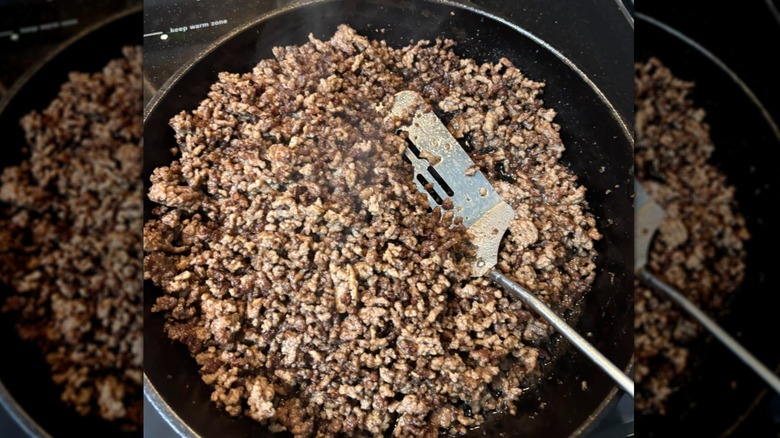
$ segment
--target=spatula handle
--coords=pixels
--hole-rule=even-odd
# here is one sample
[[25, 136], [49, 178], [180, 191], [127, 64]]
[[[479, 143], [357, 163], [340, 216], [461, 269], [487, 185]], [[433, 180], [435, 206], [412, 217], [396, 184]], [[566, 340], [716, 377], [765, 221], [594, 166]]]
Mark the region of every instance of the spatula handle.
[[546, 320], [560, 333], [604, 371], [627, 393], [634, 398], [634, 382], [609, 360], [596, 349], [544, 303], [529, 292], [493, 268], [488, 275], [495, 283], [518, 298]]
[[642, 269], [638, 274], [642, 282], [655, 290], [663, 293], [674, 301], [692, 316], [766, 382], [775, 391], [780, 395], [780, 378], [741, 345], [737, 340], [732, 337], [698, 307], [686, 298], [679, 292], [644, 269]]

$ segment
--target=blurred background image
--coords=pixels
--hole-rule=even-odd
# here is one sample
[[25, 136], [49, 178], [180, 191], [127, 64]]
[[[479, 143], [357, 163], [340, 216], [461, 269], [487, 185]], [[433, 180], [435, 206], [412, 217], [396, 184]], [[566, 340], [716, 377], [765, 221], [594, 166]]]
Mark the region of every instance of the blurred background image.
[[140, 1], [61, 1], [0, 1], [0, 129], [3, 133], [3, 152], [0, 164], [0, 341], [5, 351], [0, 372], [0, 437], [65, 436], [76, 431], [104, 436], [139, 436], [142, 422], [141, 213], [140, 193], [142, 80], [142, 22]]
[[[438, 2], [348, 2], [315, 2], [296, 9], [288, 8], [298, 2], [258, 0], [247, 2], [229, 0], [217, 3], [192, 0], [145, 0], [144, 5], [145, 102], [148, 115], [145, 128], [147, 161], [163, 163], [173, 142], [173, 131], [168, 127], [169, 118], [183, 110], [189, 111], [197, 106], [219, 71], [246, 72], [260, 59], [270, 57], [270, 45], [301, 44], [309, 32], [326, 40], [334, 33], [339, 7], [345, 10], [344, 16], [360, 24], [371, 23], [369, 37], [380, 38], [374, 31], [387, 27], [386, 41], [399, 47], [405, 45], [414, 35], [434, 35], [436, 21], [460, 23], [454, 36], [466, 47], [484, 39], [485, 28], [501, 29], [509, 26], [480, 16], [467, 8], [474, 6], [505, 19], [543, 39], [575, 64], [604, 94], [619, 117], [630, 124], [633, 100], [631, 76], [633, 31], [629, 17], [630, 3], [610, 0], [584, 3], [577, 1], [532, 2], [508, 0], [479, 0], [442, 4]], [[211, 391], [200, 379], [185, 349], [177, 345], [172, 348], [163, 336], [162, 314], [149, 312], [146, 321], [146, 374], [154, 403], [178, 429], [201, 436], [213, 436], [214, 432], [264, 435], [268, 430], [245, 418], [232, 419], [220, 412], [209, 398]], [[544, 418], [536, 418], [536, 424], [548, 423], [551, 428], [574, 430], [581, 424], [584, 430], [576, 432], [591, 437], [628, 436], [633, 431], [633, 407], [630, 397], [617, 396], [609, 403], [597, 406], [603, 398], [594, 380], [587, 379], [590, 389], [581, 389], [584, 371], [568, 356], [569, 363], [560, 367], [561, 377], [557, 386], [552, 383]], [[595, 341], [619, 351], [624, 345], [622, 335], [630, 339], [630, 314], [610, 310], [609, 322], [590, 320], [602, 332]], [[144, 429], [149, 436], [173, 436], [177, 435], [147, 400]], [[518, 67], [532, 70], [545, 62], [533, 62], [535, 52], [521, 55], [489, 42], [479, 56], [489, 59], [507, 53], [517, 57]], [[621, 135], [605, 136], [599, 145], [620, 145], [599, 156], [614, 165], [605, 179], [620, 174], [624, 156], [618, 153], [610, 154], [629, 142]], [[567, 110], [567, 100], [590, 99], [581, 89], [576, 97], [572, 87], [548, 85], [550, 90], [561, 90], [560, 98], [550, 97], [554, 91], [545, 92], [550, 104]], [[615, 181], [599, 193], [613, 193], [612, 197], [629, 196], [631, 192], [625, 184], [617, 191]], [[264, 25], [260, 20], [264, 14], [276, 14], [283, 10], [292, 23], [306, 22], [306, 26], [286, 24], [283, 15], [271, 16]], [[147, 285], [145, 303], [154, 303], [161, 291]], [[402, 39], [400, 29], [407, 29], [414, 22], [427, 23], [419, 32], [407, 32]], [[578, 150], [577, 139], [566, 137], [567, 147]], [[308, 8], [321, 19], [304, 20]], [[517, 47], [525, 47], [522, 35], [514, 34]], [[490, 435], [495, 429], [481, 428], [472, 433]], [[619, 287], [613, 284], [603, 288], [613, 295]], [[533, 399], [523, 410], [537, 408], [538, 400]], [[511, 437], [514, 427], [505, 425], [503, 434]], [[597, 124], [587, 125], [583, 122], [580, 130], [596, 129]], [[576, 138], [578, 134], [569, 125], [568, 134]], [[622, 297], [611, 304], [621, 309]], [[628, 318], [627, 327], [621, 326], [621, 317]], [[230, 34], [233, 40], [222, 40]]]
[[[770, 204], [778, 198], [776, 174], [771, 163], [771, 151], [780, 146], [780, 134], [777, 129], [778, 87], [771, 67], [780, 33], [776, 2], [770, 0], [733, 5], [695, 2], [646, 1], [636, 3], [635, 56], [636, 175], [651, 197], [666, 210], [666, 216], [650, 249], [648, 270], [683, 293], [720, 324], [763, 363], [776, 373], [780, 358], [780, 348], [765, 341], [778, 331], [775, 312], [780, 300], [771, 283], [774, 224]], [[668, 436], [673, 435], [775, 437], [780, 435], [780, 406], [777, 393], [668, 298], [641, 285], [636, 294], [635, 353], [637, 360], [636, 436]], [[753, 48], [766, 45], [766, 56], [755, 56]]]

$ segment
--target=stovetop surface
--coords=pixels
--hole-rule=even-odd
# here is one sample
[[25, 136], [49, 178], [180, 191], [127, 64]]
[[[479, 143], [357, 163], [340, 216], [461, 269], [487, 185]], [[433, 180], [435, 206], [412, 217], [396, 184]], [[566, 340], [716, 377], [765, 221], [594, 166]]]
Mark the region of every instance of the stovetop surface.
[[[465, 3], [485, 9], [528, 29], [555, 47], [570, 47], [564, 54], [583, 70], [605, 93], [622, 114], [630, 116], [633, 109], [633, 97], [631, 79], [624, 74], [633, 60], [633, 46], [629, 42], [633, 37], [633, 29], [614, 0], [592, 0], [588, 6], [597, 9], [602, 20], [597, 23], [578, 21], [577, 7], [581, 5], [580, 0], [560, 0], [553, 2], [520, 2], [513, 0], [473, 0]], [[144, 5], [144, 33], [145, 73], [147, 77], [148, 92], [153, 93], [184, 64], [194, 58], [220, 37], [274, 9], [300, 2], [288, 0], [221, 0], [218, 8], [211, 3], [204, 5], [200, 0], [145, 0]], [[557, 27], [541, 28], [536, 23], [544, 16], [555, 17], [566, 32]], [[595, 53], [588, 48], [593, 45], [611, 47], [610, 51]], [[615, 39], [628, 42], [620, 45], [606, 43]], [[614, 77], [625, 77], [625, 83], [615, 84]]]
[[140, 5], [142, 0], [0, 0], [0, 97], [12, 86], [14, 82], [36, 63], [67, 40], [93, 25], [123, 10]]

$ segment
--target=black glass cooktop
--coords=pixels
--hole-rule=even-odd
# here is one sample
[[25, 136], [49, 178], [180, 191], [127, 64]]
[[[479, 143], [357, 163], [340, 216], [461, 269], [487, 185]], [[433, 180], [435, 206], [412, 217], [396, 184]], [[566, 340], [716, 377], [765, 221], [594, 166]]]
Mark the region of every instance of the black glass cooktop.
[[22, 74], [69, 38], [97, 23], [127, 8], [136, 7], [141, 4], [140, 0], [0, 0], [0, 98]]

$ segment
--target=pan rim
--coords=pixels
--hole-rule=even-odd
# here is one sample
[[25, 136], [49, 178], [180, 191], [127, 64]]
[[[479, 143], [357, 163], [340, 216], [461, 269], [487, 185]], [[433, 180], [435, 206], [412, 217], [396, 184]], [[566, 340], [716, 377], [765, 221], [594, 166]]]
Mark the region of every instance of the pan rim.
[[[594, 92], [599, 99], [607, 108], [609, 112], [618, 123], [629, 143], [633, 146], [634, 142], [634, 132], [630, 127], [633, 123], [625, 120], [620, 113], [592, 79], [573, 62], [557, 49], [547, 42], [519, 25], [513, 23], [502, 17], [471, 4], [462, 3], [454, 0], [422, 0], [426, 2], [439, 4], [474, 13], [497, 22], [524, 36], [539, 45], [552, 54], [578, 75]], [[302, 9], [308, 6], [318, 4], [343, 2], [345, 0], [305, 0], [282, 7], [261, 15], [255, 19], [240, 26], [221, 37], [187, 61], [160, 86], [144, 108], [143, 123], [146, 124], [150, 114], [155, 110], [161, 100], [166, 97], [173, 85], [180, 80], [183, 75], [199, 63], [201, 59], [217, 50], [227, 41], [260, 23], [294, 10]]]
[[729, 67], [717, 56], [700, 44], [675, 28], [667, 24], [662, 21], [637, 11], [636, 15], [638, 19], [656, 27], [668, 33], [672, 36], [677, 38], [704, 56], [712, 62], [733, 80], [761, 112], [765, 120], [769, 125], [778, 141], [780, 141], [780, 128], [772, 116], [760, 100], [745, 82]]
[[[765, 121], [769, 126], [778, 142], [780, 142], [780, 127], [758, 97], [746, 83], [723, 61], [717, 56], [699, 43], [682, 32], [660, 20], [640, 12], [635, 13], [638, 21], [653, 26], [679, 40], [706, 58], [725, 73], [743, 92], [761, 113]], [[739, 426], [758, 406], [769, 393], [769, 388], [765, 387], [760, 390], [755, 398], [744, 411], [739, 414], [731, 425], [727, 427], [720, 437], [730, 436]], [[780, 373], [780, 363], [772, 365], [775, 373]]]
[[144, 394], [146, 398], [165, 422], [168, 425], [180, 436], [186, 438], [200, 438], [200, 436], [175, 412], [159, 393], [151, 381], [144, 372]]
[[[520, 26], [500, 16], [479, 7], [469, 1], [463, 2], [452, 0], [423, 0], [423, 2], [438, 4], [473, 13], [507, 27], [545, 49], [571, 69], [595, 94], [617, 124], [628, 144], [633, 149], [635, 142], [633, 127], [633, 121], [626, 120], [595, 82], [572, 61], [560, 51], [540, 37]], [[205, 57], [218, 50], [229, 40], [259, 24], [290, 12], [314, 5], [342, 2], [346, 0], [303, 0], [267, 12], [227, 33], [188, 60], [167, 79], [156, 91], [144, 108], [143, 115], [144, 127], [151, 115], [169, 94], [176, 83]], [[183, 437], [190, 438], [202, 438], [172, 408], [165, 400], [144, 371], [144, 395], [157, 412], [169, 426]], [[590, 414], [577, 426], [572, 431], [568, 438], [580, 437], [605, 415], [606, 408], [617, 403], [619, 389], [614, 385]], [[630, 374], [635, 364], [635, 358], [633, 353], [622, 369], [623, 373]], [[631, 23], [633, 29], [633, 19]]]
[[[6, 109], [22, 88], [28, 84], [30, 80], [42, 71], [46, 65], [76, 43], [94, 32], [119, 20], [142, 12], [142, 5], [137, 5], [116, 13], [94, 24], [87, 27], [71, 37], [37, 61], [18, 78], [0, 101], [0, 118], [4, 114]], [[31, 437], [52, 438], [51, 434], [42, 427], [16, 400], [0, 379], [0, 404], [15, 422]]]

